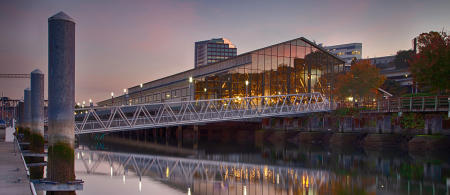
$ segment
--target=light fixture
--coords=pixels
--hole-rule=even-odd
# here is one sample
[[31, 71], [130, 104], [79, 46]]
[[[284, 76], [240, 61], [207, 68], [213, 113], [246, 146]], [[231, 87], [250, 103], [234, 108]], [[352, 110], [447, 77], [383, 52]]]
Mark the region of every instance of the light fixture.
[[127, 89], [125, 87], [123, 90], [124, 93], [127, 93]]
[[248, 87], [249, 82], [247, 79], [245, 82], [246, 87], [247, 85]]
[[204, 92], [208, 91], [207, 90], [207, 88], [204, 88]]
[[92, 99], [89, 99], [89, 103], [92, 103]]
[[114, 92], [111, 92], [111, 96], [113, 97], [114, 96]]
[[140, 85], [140, 88], [144, 87], [143, 86], [142, 82]]
[[193, 77], [191, 75], [189, 78], [189, 83], [192, 83], [193, 81]]

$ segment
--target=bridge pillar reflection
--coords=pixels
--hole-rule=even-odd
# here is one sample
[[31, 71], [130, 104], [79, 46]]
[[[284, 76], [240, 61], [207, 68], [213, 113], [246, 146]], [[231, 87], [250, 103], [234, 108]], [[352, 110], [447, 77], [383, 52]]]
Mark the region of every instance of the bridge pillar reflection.
[[165, 145], [168, 146], [169, 144], [169, 135], [170, 127], [166, 127], [165, 130]]

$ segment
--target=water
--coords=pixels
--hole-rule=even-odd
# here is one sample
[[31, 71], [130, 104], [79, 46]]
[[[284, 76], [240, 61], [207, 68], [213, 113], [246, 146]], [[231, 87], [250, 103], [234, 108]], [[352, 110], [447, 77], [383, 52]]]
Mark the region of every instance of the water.
[[166, 143], [160, 140], [158, 143], [123, 139], [95, 139], [84, 137], [79, 140], [79, 145], [76, 151], [76, 177], [85, 181], [84, 189], [76, 194], [161, 194], [165, 195], [180, 194], [238, 194], [242, 195], [259, 194], [448, 194], [448, 185], [450, 174], [448, 153], [426, 154], [414, 154], [400, 149], [382, 150], [371, 150], [355, 147], [331, 147], [324, 145], [305, 145], [289, 143], [283, 140], [275, 143], [241, 139], [237, 141], [224, 142], [200, 140], [197, 149], [192, 143], [184, 143], [180, 148], [173, 140]]

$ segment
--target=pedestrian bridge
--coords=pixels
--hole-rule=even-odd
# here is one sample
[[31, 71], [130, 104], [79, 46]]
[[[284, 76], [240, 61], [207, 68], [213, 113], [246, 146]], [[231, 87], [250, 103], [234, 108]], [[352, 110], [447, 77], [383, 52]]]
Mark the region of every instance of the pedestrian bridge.
[[330, 103], [327, 98], [320, 93], [304, 93], [302, 94], [294, 94], [266, 96], [241, 97], [221, 99], [195, 100], [189, 101], [156, 103], [103, 107], [88, 107], [75, 110], [75, 134], [80, 134], [104, 132], [136, 130], [141, 129], [166, 127], [184, 125], [210, 123], [224, 121], [253, 119], [258, 118], [280, 116], [296, 115], [317, 112], [330, 111]]

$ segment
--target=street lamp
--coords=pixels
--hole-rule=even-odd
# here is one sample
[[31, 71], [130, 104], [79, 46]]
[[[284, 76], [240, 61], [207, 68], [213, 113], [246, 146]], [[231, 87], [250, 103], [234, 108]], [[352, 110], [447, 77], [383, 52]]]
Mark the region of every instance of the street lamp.
[[111, 92], [112, 103], [112, 107], [114, 104], [114, 92]]
[[127, 89], [125, 87], [123, 90], [124, 96], [124, 100], [122, 104], [122, 105], [126, 105], [127, 103], [127, 95], [128, 97], [127, 93]]
[[247, 80], [245, 81], [246, 91], [246, 98], [248, 95], [248, 89], [249, 81]]
[[205, 95], [205, 99], [208, 99], [207, 90], [207, 88], [204, 88]]
[[191, 75], [189, 78], [189, 100], [192, 100], [192, 94], [191, 85], [193, 82], [193, 78]]
[[140, 86], [140, 97], [139, 100], [140, 98], [139, 102], [142, 102], [142, 95], [143, 83], [141, 83]]
[[93, 104], [92, 99], [89, 99], [90, 107], [93, 107]]
[[83, 101], [82, 104], [82, 108], [86, 107], [85, 106], [85, 103], [87, 102]]

